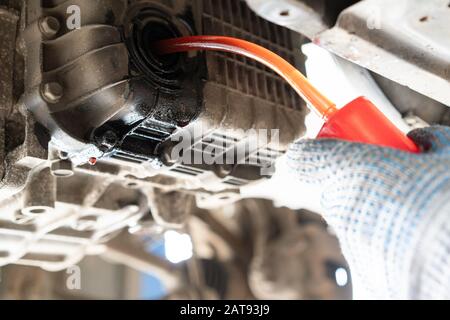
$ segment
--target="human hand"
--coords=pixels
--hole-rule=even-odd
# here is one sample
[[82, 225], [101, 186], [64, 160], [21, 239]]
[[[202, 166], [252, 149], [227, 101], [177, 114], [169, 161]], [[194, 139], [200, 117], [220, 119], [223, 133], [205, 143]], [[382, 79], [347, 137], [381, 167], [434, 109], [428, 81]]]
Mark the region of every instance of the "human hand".
[[[334, 140], [304, 140], [293, 144], [287, 154], [287, 162], [295, 179], [320, 191], [320, 203], [324, 217], [333, 228], [340, 240], [342, 248], [351, 268], [354, 281], [354, 287], [359, 297], [400, 298], [435, 297], [450, 296], [450, 264], [447, 252], [450, 245], [450, 181], [450, 128], [438, 126], [413, 131], [409, 136], [424, 149], [422, 154], [412, 154], [393, 149]], [[441, 283], [428, 274], [444, 277]], [[447, 265], [437, 261], [438, 257], [447, 261]], [[445, 267], [445, 273], [436, 270]]]

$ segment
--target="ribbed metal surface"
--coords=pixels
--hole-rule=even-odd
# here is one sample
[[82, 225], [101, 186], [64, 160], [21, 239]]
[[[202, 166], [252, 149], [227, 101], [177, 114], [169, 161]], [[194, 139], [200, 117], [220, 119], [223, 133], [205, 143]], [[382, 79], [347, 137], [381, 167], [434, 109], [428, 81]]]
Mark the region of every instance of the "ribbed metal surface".
[[[292, 31], [274, 24], [258, 16], [241, 0], [203, 0], [203, 34], [233, 36], [256, 43], [275, 52], [295, 65], [295, 53], [292, 38]], [[276, 74], [264, 66], [244, 57], [226, 53], [207, 53], [207, 61], [210, 71], [210, 80], [243, 93], [269, 101], [289, 108], [300, 109], [303, 103], [295, 92]]]

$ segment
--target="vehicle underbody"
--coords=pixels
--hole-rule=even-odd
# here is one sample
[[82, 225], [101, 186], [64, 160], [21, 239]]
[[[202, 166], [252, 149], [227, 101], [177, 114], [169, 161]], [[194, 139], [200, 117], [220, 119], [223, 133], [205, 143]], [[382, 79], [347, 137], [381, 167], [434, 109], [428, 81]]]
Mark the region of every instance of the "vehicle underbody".
[[[361, 77], [370, 84], [366, 89], [382, 100], [385, 108], [411, 129], [429, 124], [450, 124], [449, 55], [448, 1], [435, 0], [425, 8], [418, 0], [399, 1], [389, 16], [382, 15], [383, 1], [365, 1], [161, 0], [30, 0], [16, 1], [0, 0], [0, 174], [0, 262], [2, 277], [0, 293], [6, 298], [79, 297], [66, 288], [67, 270], [76, 265], [84, 266], [86, 277], [95, 279], [100, 258], [114, 264], [110, 272], [116, 274], [129, 269], [154, 275], [164, 283], [167, 299], [190, 298], [255, 299], [347, 299], [351, 297], [351, 281], [341, 286], [335, 281], [336, 269], [349, 271], [337, 240], [319, 215], [304, 208], [283, 202], [283, 195], [267, 190], [273, 171], [263, 175], [264, 169], [273, 167], [291, 143], [307, 135], [309, 129], [305, 123], [308, 112], [305, 104], [289, 86], [273, 72], [249, 59], [226, 53], [199, 52], [160, 57], [152, 53], [149, 43], [169, 37], [202, 34], [228, 35], [254, 42], [272, 50], [302, 70], [320, 77], [307, 61], [318, 59], [310, 56], [312, 51], [319, 50], [335, 61], [336, 72], [343, 72], [349, 83], [361, 83]], [[194, 256], [183, 263], [173, 264], [148, 249], [171, 231], [190, 236]], [[190, 137], [188, 150], [192, 156], [232, 155], [235, 164], [199, 164], [173, 160], [174, 138], [187, 133]], [[255, 144], [248, 130], [279, 130], [278, 134], [269, 134], [264, 144]], [[73, 8], [81, 9], [81, 25], [72, 29], [67, 22], [76, 12]], [[383, 26], [376, 38], [369, 38], [364, 30], [376, 28], [378, 23]], [[127, 295], [118, 289], [115, 298], [137, 298], [136, 293]], [[408, 26], [396, 25], [398, 16], [407, 17]], [[194, 131], [200, 126], [206, 134], [197, 139]], [[235, 151], [245, 145], [247, 151], [236, 158]], [[248, 194], [242, 190], [253, 186], [260, 191]], [[124, 286], [131, 281], [124, 275], [119, 282]]]

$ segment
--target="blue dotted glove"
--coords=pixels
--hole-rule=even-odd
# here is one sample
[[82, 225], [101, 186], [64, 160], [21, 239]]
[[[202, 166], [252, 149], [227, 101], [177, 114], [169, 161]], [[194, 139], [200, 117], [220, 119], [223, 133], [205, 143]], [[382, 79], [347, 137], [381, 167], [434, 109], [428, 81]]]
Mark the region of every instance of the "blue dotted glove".
[[388, 148], [333, 140], [312, 140], [300, 141], [292, 145], [287, 155], [288, 164], [296, 178], [312, 186], [321, 185], [321, 204], [326, 219], [337, 235], [352, 272], [355, 298], [386, 299], [450, 298], [450, 128], [437, 126], [411, 132], [410, 137], [424, 149], [422, 154], [411, 154]]

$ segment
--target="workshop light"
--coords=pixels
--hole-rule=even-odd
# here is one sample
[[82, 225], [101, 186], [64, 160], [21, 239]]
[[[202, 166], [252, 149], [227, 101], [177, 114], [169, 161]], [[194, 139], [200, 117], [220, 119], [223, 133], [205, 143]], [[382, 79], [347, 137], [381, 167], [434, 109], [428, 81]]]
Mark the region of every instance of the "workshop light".
[[193, 247], [192, 243], [191, 238], [188, 234], [182, 234], [176, 231], [170, 230], [164, 233], [164, 237], [165, 255], [168, 260], [173, 263], [179, 263], [188, 260], [192, 257], [193, 253]]
[[348, 281], [348, 274], [346, 269], [342, 268], [338, 268], [335, 272], [335, 276], [337, 285], [343, 287], [347, 285]]

